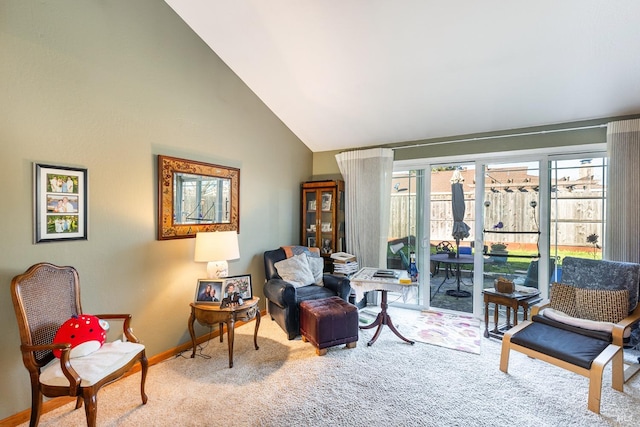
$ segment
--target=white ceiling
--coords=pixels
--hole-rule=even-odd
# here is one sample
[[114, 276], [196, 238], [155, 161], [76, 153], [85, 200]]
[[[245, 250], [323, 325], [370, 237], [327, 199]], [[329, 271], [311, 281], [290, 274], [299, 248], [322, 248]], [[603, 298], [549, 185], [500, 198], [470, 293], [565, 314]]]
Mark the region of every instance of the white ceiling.
[[483, 0], [164, 0], [313, 152], [518, 128], [640, 113], [640, 1], [636, 0]]

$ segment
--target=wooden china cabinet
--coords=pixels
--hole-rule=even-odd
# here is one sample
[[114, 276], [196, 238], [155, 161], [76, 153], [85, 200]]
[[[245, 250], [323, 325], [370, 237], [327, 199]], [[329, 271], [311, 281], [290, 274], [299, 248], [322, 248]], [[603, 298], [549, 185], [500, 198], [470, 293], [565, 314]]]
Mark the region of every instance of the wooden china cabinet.
[[335, 252], [345, 251], [345, 243], [344, 182], [339, 180], [332, 181], [320, 181], [306, 182], [302, 184], [302, 209], [301, 232], [301, 245], [320, 248], [320, 253], [325, 259], [325, 266], [330, 260], [330, 255]]

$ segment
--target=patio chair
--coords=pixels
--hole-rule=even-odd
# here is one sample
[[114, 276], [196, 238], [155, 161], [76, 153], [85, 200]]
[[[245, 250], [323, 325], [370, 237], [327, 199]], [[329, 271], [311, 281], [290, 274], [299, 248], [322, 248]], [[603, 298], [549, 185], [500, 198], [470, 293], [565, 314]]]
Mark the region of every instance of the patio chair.
[[[30, 427], [38, 425], [42, 409], [43, 396], [50, 397], [68, 396], [76, 398], [76, 410], [84, 403], [88, 427], [96, 426], [97, 410], [97, 394], [101, 387], [120, 378], [138, 362], [141, 366], [141, 391], [142, 403], [146, 405], [147, 399], [144, 389], [148, 365], [144, 345], [140, 344], [130, 329], [131, 316], [127, 314], [113, 314], [93, 315], [101, 319], [122, 321], [126, 342], [105, 343], [96, 351], [80, 357], [73, 357], [70, 343], [52, 343], [61, 325], [73, 316], [82, 315], [78, 272], [72, 267], [60, 267], [46, 263], [40, 263], [32, 266], [24, 273], [14, 277], [11, 284], [11, 293], [20, 333], [22, 358], [31, 380], [32, 400]], [[59, 360], [54, 355], [54, 350], [62, 351]]]
[[[406, 253], [404, 252], [411, 252], [415, 246], [415, 236], [412, 235], [388, 241], [388, 246], [390, 254], [387, 257], [387, 268], [392, 269], [399, 269], [408, 270], [410, 262]], [[403, 250], [406, 246], [407, 250], [403, 251]]]
[[[533, 260], [529, 265], [524, 279], [523, 286], [537, 288], [539, 287], [539, 260]], [[555, 258], [549, 258], [549, 278], [552, 277], [555, 270]]]

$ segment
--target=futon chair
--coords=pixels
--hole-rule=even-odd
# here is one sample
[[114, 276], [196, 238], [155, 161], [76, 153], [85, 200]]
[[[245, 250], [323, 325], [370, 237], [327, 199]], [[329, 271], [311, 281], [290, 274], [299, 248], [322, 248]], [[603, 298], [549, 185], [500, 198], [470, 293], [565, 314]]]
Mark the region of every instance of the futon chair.
[[[46, 263], [40, 263], [32, 266], [24, 273], [12, 278], [11, 293], [20, 333], [22, 358], [30, 377], [32, 393], [30, 427], [37, 427], [42, 409], [43, 396], [49, 397], [76, 396], [76, 410], [84, 403], [88, 427], [96, 426], [97, 410], [97, 393], [101, 387], [120, 378], [138, 362], [141, 366], [141, 395], [143, 405], [148, 401], [144, 389], [148, 366], [144, 347], [133, 334], [130, 328], [131, 315], [127, 314], [94, 314], [97, 318], [122, 322], [124, 335], [128, 341], [105, 343], [97, 350], [81, 357], [72, 357], [70, 343], [53, 343], [58, 329], [73, 316], [82, 315], [78, 272], [72, 267], [61, 267]], [[59, 360], [54, 355], [54, 349], [61, 352]]]
[[553, 283], [550, 289], [550, 298], [532, 307], [532, 320], [524, 322], [506, 332], [503, 338], [500, 369], [507, 373], [510, 350], [514, 350], [585, 376], [590, 379], [589, 387], [588, 408], [594, 412], [599, 413], [603, 369], [607, 363], [612, 362], [612, 388], [623, 392], [623, 384], [640, 370], [640, 363], [631, 363], [625, 372], [623, 350], [632, 327], [640, 321], [640, 307], [638, 303], [640, 283], [640, 264], [566, 257], [563, 261], [563, 283]]
[[285, 332], [290, 341], [300, 335], [300, 322], [299, 305], [302, 301], [319, 299], [338, 296], [347, 302], [351, 289], [349, 278], [327, 274], [323, 274], [321, 268], [319, 273], [322, 278], [321, 284], [313, 283], [306, 283], [294, 284], [283, 279], [275, 265], [279, 262], [303, 254], [307, 254], [313, 258], [319, 256], [306, 247], [297, 246], [293, 247], [284, 247], [264, 252], [265, 277], [264, 294], [267, 301], [267, 309], [270, 316]]

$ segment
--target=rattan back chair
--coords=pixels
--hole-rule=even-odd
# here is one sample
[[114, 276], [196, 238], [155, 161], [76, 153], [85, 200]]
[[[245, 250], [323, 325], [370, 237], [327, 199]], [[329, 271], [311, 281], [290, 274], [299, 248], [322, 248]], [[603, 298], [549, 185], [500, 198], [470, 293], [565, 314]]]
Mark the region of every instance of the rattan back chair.
[[[70, 357], [71, 344], [67, 343], [52, 343], [60, 326], [72, 316], [82, 314], [78, 272], [72, 267], [61, 267], [46, 263], [40, 263], [32, 266], [24, 273], [12, 278], [11, 293], [20, 333], [22, 358], [31, 380], [32, 400], [30, 427], [38, 424], [42, 409], [43, 396], [50, 397], [68, 396], [77, 398], [76, 410], [84, 403], [88, 427], [96, 426], [97, 404], [96, 394], [101, 387], [120, 378], [139, 361], [141, 366], [141, 393], [143, 405], [148, 401], [144, 389], [148, 365], [144, 347], [131, 332], [130, 325], [131, 316], [127, 314], [95, 314], [98, 318], [122, 322], [123, 332], [128, 341], [122, 342], [106, 343], [98, 350], [86, 356], [75, 358]], [[53, 354], [53, 349], [61, 349], [61, 356], [58, 361]], [[108, 368], [95, 368], [108, 365]]]

